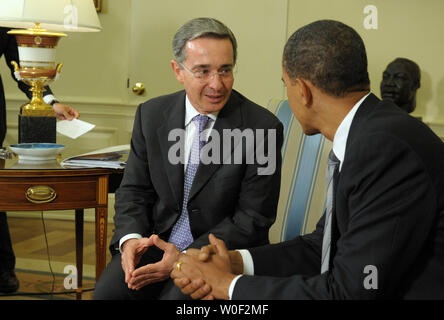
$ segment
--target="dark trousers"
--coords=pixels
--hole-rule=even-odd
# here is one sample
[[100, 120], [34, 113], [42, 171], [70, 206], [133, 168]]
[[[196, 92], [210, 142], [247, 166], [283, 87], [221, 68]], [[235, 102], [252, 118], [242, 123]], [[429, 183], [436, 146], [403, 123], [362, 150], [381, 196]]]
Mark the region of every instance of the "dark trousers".
[[[128, 288], [128, 286], [125, 282], [125, 276], [121, 264], [121, 254], [120, 253], [113, 255], [111, 262], [107, 265], [95, 287], [94, 296], [94, 300], [180, 300], [184, 300], [191, 299], [187, 296], [183, 295], [179, 289], [174, 284], [173, 280], [171, 278], [161, 282], [150, 284], [137, 291]], [[142, 257], [138, 266], [141, 266], [160, 261], [163, 255], [163, 251], [155, 247], [150, 247]]]
[[12, 271], [15, 267], [15, 257], [12, 246], [8, 225], [7, 220], [6, 212], [0, 212], [0, 271], [4, 271], [8, 270]]

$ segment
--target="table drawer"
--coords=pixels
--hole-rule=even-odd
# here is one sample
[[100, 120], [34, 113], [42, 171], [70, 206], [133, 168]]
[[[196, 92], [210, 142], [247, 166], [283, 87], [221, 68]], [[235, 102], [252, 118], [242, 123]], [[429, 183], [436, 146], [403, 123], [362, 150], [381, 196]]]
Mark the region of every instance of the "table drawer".
[[[62, 179], [58, 177], [32, 178], [14, 178], [0, 179], [0, 197], [1, 199], [0, 210], [4, 211], [11, 210], [49, 210], [96, 207], [102, 205], [107, 206], [107, 197], [100, 196], [100, 188], [104, 187], [99, 175], [90, 177], [65, 177]], [[107, 186], [107, 178], [105, 175], [105, 186]]]

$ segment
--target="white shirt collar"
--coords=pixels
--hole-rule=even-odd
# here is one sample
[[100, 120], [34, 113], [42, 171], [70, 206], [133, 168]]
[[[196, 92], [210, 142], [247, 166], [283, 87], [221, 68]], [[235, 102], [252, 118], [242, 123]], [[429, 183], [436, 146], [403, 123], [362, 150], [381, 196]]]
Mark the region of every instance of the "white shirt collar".
[[[185, 113], [185, 127], [189, 124], [196, 115], [199, 115], [199, 113], [194, 107], [189, 100], [188, 95], [186, 95], [185, 108], [186, 108]], [[209, 117], [213, 120], [213, 124], [216, 120], [219, 112], [220, 111], [214, 112], [206, 115]]]
[[339, 170], [341, 170], [343, 161], [345, 156], [346, 144], [350, 128], [355, 115], [362, 102], [367, 98], [370, 93], [369, 93], [363, 97], [356, 103], [343, 120], [339, 126], [335, 134], [333, 141], [333, 151], [335, 155], [340, 161], [340, 165]]

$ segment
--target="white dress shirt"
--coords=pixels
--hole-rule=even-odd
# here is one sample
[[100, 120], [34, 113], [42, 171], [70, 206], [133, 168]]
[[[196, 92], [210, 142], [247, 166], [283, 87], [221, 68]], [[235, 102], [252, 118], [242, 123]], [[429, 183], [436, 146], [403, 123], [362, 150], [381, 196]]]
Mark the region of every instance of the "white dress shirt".
[[[195, 136], [198, 131], [196, 124], [191, 120], [200, 113], [193, 107], [186, 94], [185, 107], [185, 139], [184, 146], [185, 158], [184, 171], [186, 168], [191, 150], [192, 143]], [[210, 132], [212, 129], [217, 118], [219, 111], [206, 115], [213, 121], [209, 121], [206, 139], [208, 139]], [[142, 238], [142, 235], [136, 233], [132, 233], [122, 237], [119, 242], [119, 249], [121, 253], [121, 246], [125, 241], [133, 238], [138, 239]]]
[[[333, 140], [333, 144], [332, 148], [335, 155], [339, 160], [340, 164], [339, 171], [341, 170], [343, 161], [345, 156], [346, 144], [350, 128], [354, 117], [358, 109], [362, 103], [367, 97], [371, 93], [368, 93], [356, 103], [343, 120], [337, 129]], [[251, 255], [248, 250], [238, 250], [242, 256], [243, 262], [244, 270], [243, 274], [248, 275], [254, 275], [254, 264]], [[235, 285], [237, 281], [242, 275], [237, 275], [232, 281], [229, 288], [229, 299], [231, 300]]]

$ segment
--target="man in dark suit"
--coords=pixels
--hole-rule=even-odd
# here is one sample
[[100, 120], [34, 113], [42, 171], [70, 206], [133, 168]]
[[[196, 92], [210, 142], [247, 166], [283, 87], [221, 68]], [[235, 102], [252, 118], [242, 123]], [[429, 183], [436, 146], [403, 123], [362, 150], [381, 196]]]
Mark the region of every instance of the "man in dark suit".
[[[16, 291], [20, 285], [14, 272], [15, 264], [15, 258], [12, 246], [5, 212], [0, 212], [0, 293], [10, 293]], [[11, 71], [12, 78], [17, 82], [19, 89], [25, 93], [30, 100], [33, 94], [29, 91], [30, 87], [21, 81], [17, 81], [14, 75], [14, 69], [10, 61], [19, 62], [17, 44], [14, 36], [8, 34], [9, 29], [5, 28], [0, 28], [0, 57], [4, 55], [7, 64]], [[44, 101], [52, 105], [56, 113], [57, 119], [67, 119], [69, 120], [80, 117], [78, 111], [72, 107], [58, 102], [54, 97], [49, 87], [46, 87], [44, 94]], [[0, 148], [2, 147], [6, 134], [7, 123], [6, 122], [6, 105], [3, 84], [0, 76]]]
[[211, 244], [200, 251], [192, 250], [181, 256], [171, 275], [184, 294], [191, 294], [193, 298], [244, 299], [444, 299], [444, 167], [444, 144], [426, 125], [412, 117], [389, 101], [381, 101], [370, 92], [365, 48], [362, 40], [355, 30], [337, 21], [322, 20], [304, 26], [292, 35], [285, 46], [283, 58], [283, 79], [291, 108], [306, 134], [321, 133], [334, 143], [329, 163], [333, 169], [332, 183], [327, 192], [327, 207], [314, 232], [279, 244], [267, 245], [243, 251], [227, 251], [222, 240], [210, 236]]
[[[208, 244], [208, 236], [210, 232], [225, 240], [229, 248], [262, 245], [268, 243], [268, 230], [275, 220], [280, 186], [280, 149], [282, 145], [283, 126], [271, 112], [250, 101], [232, 88], [234, 80], [233, 71], [236, 60], [236, 39], [230, 30], [219, 21], [208, 18], [197, 18], [188, 22], [177, 31], [173, 41], [174, 60], [170, 64], [178, 81], [184, 85], [185, 90], [152, 99], [140, 105], [136, 113], [131, 143], [131, 150], [120, 187], [116, 193], [115, 233], [111, 241], [112, 260], [103, 273], [95, 288], [94, 299], [175, 299], [184, 297], [168, 277], [181, 250], [199, 247]], [[272, 163], [268, 172], [261, 171], [267, 167], [261, 159], [262, 142]], [[243, 144], [244, 138], [248, 140], [247, 132], [254, 133], [254, 142]], [[195, 145], [192, 139], [209, 140], [200, 150], [198, 140]], [[201, 163], [192, 161], [199, 149]], [[254, 161], [247, 161], [250, 156], [255, 157]], [[201, 126], [200, 119], [208, 123]], [[238, 141], [231, 144], [232, 138]], [[192, 167], [196, 170], [191, 176]], [[234, 134], [227, 138], [227, 133]]]

